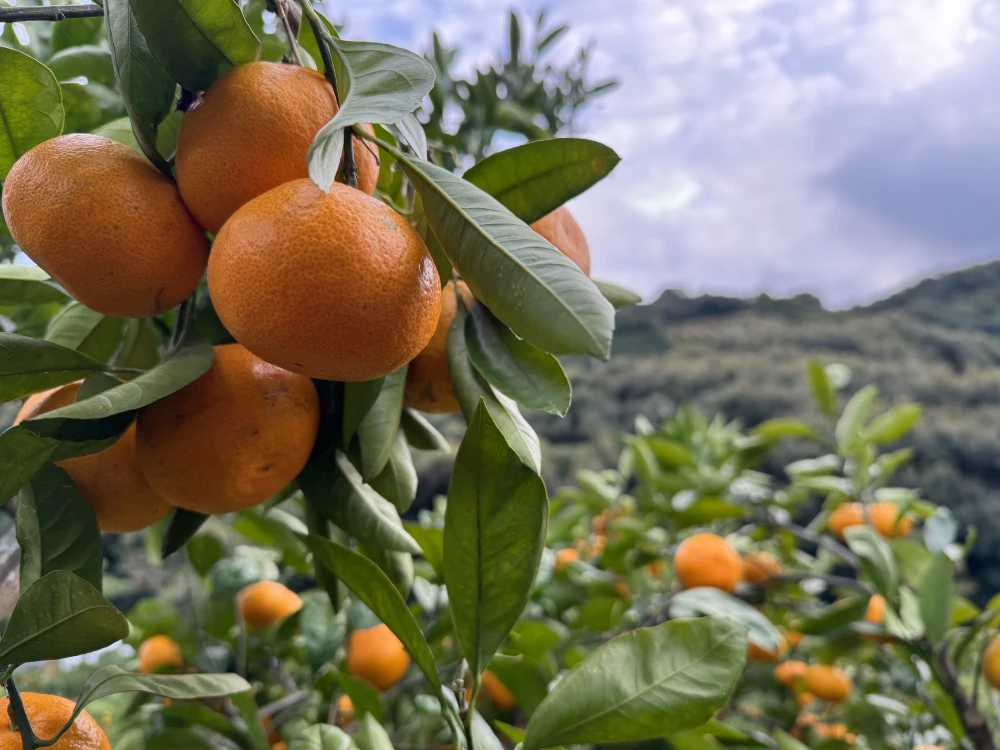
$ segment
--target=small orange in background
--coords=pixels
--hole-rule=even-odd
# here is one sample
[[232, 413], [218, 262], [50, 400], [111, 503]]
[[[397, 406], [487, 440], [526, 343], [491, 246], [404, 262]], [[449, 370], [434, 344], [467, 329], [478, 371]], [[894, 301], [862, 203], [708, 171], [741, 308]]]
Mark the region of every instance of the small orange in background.
[[788, 647], [787, 642], [783, 635], [779, 635], [776, 650], [770, 650], [758, 645], [752, 641], [748, 642], [747, 655], [748, 660], [756, 662], [775, 662], [787, 653]]
[[796, 701], [799, 707], [803, 707], [807, 706], [815, 700], [815, 696], [807, 692], [802, 692], [796, 696]]
[[179, 645], [171, 638], [165, 635], [155, 635], [145, 640], [140, 646], [137, 653], [141, 673], [146, 674], [160, 673], [183, 665], [184, 661]]
[[[54, 737], [71, 717], [75, 707], [75, 702], [61, 697], [35, 693], [21, 693], [21, 698], [32, 729], [36, 736], [44, 739]], [[100, 724], [84, 709], [78, 716], [71, 727], [57, 742], [50, 746], [52, 750], [113, 750]], [[23, 747], [19, 733], [10, 727], [10, 721], [0, 719], [0, 750], [19, 750]], [[0, 701], [0, 716], [8, 717], [9, 697], [2, 697]]]
[[863, 619], [864, 622], [876, 625], [881, 625], [884, 619], [885, 601], [884, 597], [879, 594], [873, 594], [869, 600]]
[[352, 631], [349, 636], [347, 651], [347, 670], [351, 675], [365, 680], [381, 690], [387, 690], [403, 677], [410, 665], [411, 660], [402, 643], [384, 623], [370, 628]]
[[353, 722], [355, 714], [352, 699], [346, 694], [342, 694], [337, 701], [337, 708], [336, 725], [341, 728], [345, 728]]
[[788, 660], [776, 666], [774, 672], [775, 679], [781, 684], [789, 690], [793, 690], [797, 684], [804, 680], [808, 665], [802, 661]]
[[565, 571], [574, 563], [578, 560], [579, 556], [578, 550], [574, 548], [563, 548], [556, 551], [555, 556], [555, 569], [558, 571]]
[[644, 570], [651, 578], [658, 579], [662, 577], [665, 568], [665, 564], [663, 560], [654, 560], [643, 567]]
[[819, 699], [832, 703], [838, 703], [844, 701], [849, 695], [853, 687], [850, 679], [840, 668], [822, 664], [808, 666], [805, 677], [807, 691]]
[[841, 505], [831, 512], [828, 521], [828, 525], [831, 532], [840, 539], [844, 539], [844, 533], [847, 528], [864, 525], [866, 518], [879, 534], [887, 538], [901, 538], [909, 534], [913, 524], [912, 519], [905, 515], [897, 521], [898, 507], [893, 503], [878, 503], [870, 504], [866, 507], [857, 502], [849, 502]]
[[804, 634], [800, 632], [792, 630], [785, 630], [784, 633], [791, 648], [797, 648], [804, 637]]
[[567, 257], [578, 265], [585, 275], [590, 275], [591, 258], [588, 244], [581, 228], [566, 206], [561, 206], [529, 226]]
[[482, 675], [482, 684], [483, 690], [489, 699], [495, 710], [501, 713], [506, 713], [513, 709], [516, 704], [516, 699], [514, 695], [507, 686], [502, 683], [491, 671], [485, 670]]
[[257, 629], [269, 627], [283, 621], [300, 610], [303, 605], [301, 598], [281, 583], [273, 581], [261, 581], [247, 586], [239, 593], [237, 601], [243, 621], [250, 627]]
[[591, 539], [590, 543], [584, 547], [583, 553], [585, 561], [591, 562], [601, 555], [606, 548], [607, 538], [604, 534], [595, 534]]
[[781, 571], [781, 566], [774, 556], [764, 551], [756, 551], [749, 553], [743, 557], [743, 580], [753, 585], [761, 584], [773, 575], [778, 575]]
[[705, 586], [717, 588], [730, 593], [734, 591], [742, 579], [743, 572], [742, 561], [739, 555], [727, 541], [716, 535], [709, 533], [699, 533], [684, 540], [676, 550], [673, 561], [675, 572], [682, 586], [687, 589]]
[[983, 653], [982, 668], [982, 673], [988, 683], [995, 689], [1000, 689], [1000, 636], [995, 636], [991, 641]]
[[624, 599], [630, 599], [632, 596], [632, 591], [628, 584], [623, 580], [619, 580], [614, 581], [613, 588], [617, 595]]

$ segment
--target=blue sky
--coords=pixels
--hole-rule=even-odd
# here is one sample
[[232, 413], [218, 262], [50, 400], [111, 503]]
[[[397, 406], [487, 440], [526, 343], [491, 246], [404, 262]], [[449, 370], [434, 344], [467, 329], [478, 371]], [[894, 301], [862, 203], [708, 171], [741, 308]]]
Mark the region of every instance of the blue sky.
[[[588, 41], [596, 42], [595, 78], [617, 77], [622, 84], [587, 115], [578, 133], [609, 143], [624, 159], [613, 175], [571, 205], [591, 241], [594, 277], [625, 283], [648, 296], [667, 288], [731, 294], [816, 292], [831, 307], [870, 301], [926, 275], [1000, 256], [1000, 100], [995, 83], [1000, 64], [1000, 2], [994, 0], [552, 0], [542, 3], [531, 0], [382, 0], [352, 5], [346, 36], [390, 41], [424, 51], [432, 28], [468, 52], [464, 64], [472, 66], [495, 55], [505, 37], [507, 7], [533, 12], [545, 6], [554, 20], [571, 22], [574, 31], [556, 55]], [[342, 3], [331, 3], [331, 16], [339, 20]]]

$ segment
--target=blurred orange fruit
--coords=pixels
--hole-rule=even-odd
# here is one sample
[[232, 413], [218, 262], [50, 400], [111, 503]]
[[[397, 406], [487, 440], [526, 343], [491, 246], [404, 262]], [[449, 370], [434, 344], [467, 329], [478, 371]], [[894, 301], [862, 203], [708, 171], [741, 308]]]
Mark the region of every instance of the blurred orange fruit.
[[770, 576], [779, 574], [781, 570], [780, 563], [769, 553], [762, 550], [749, 553], [742, 558], [743, 572], [743, 580], [750, 584], [757, 585], [767, 580]]
[[347, 656], [347, 669], [351, 675], [365, 680], [381, 690], [386, 690], [396, 683], [406, 672], [410, 665], [411, 660], [402, 643], [384, 623], [370, 628], [352, 631], [348, 639]]
[[[71, 717], [75, 707], [75, 702], [61, 697], [35, 693], [21, 693], [20, 696], [33, 731], [36, 736], [43, 739], [54, 737]], [[71, 727], [57, 742], [50, 746], [52, 750], [112, 750], [104, 731], [85, 709], [78, 716]], [[19, 732], [12, 729], [9, 721], [0, 721], [0, 750], [22, 750], [23, 746]], [[9, 697], [2, 697], [0, 701], [0, 716], [8, 717]]]
[[833, 703], [838, 703], [844, 701], [852, 691], [852, 683], [849, 677], [840, 669], [829, 665], [817, 664], [808, 667], [805, 677], [806, 690], [819, 699]]
[[281, 583], [274, 581], [261, 581], [244, 587], [238, 596], [238, 605], [244, 622], [251, 628], [266, 628], [281, 622], [300, 610], [303, 605], [301, 598]]
[[729, 543], [719, 536], [709, 533], [699, 533], [684, 540], [678, 547], [674, 555], [673, 563], [675, 572], [682, 586], [687, 589], [705, 586], [717, 588], [732, 593], [741, 581], [743, 573], [741, 558]]

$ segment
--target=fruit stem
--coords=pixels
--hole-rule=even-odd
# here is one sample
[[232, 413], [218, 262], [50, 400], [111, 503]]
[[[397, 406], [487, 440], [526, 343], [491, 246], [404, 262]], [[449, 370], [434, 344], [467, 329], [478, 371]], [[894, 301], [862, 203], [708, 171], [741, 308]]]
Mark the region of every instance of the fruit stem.
[[273, 6], [273, 11], [281, 21], [288, 39], [289, 53], [294, 63], [300, 66], [303, 64], [298, 48], [297, 41], [297, 23], [294, 29], [292, 21], [289, 17], [289, 9], [287, 4], [288, 0], [268, 0], [268, 6]]
[[17, 689], [12, 676], [3, 683], [9, 699], [8, 714], [11, 730], [20, 733], [22, 748], [26, 750], [34, 750], [36, 746], [36, 739], [30, 725], [23, 702]]
[[104, 14], [103, 8], [96, 4], [88, 4], [84, 5], [67, 5], [32, 7], [0, 7], [0, 23], [32, 21], [40, 21], [55, 22], [77, 18], [98, 17]]

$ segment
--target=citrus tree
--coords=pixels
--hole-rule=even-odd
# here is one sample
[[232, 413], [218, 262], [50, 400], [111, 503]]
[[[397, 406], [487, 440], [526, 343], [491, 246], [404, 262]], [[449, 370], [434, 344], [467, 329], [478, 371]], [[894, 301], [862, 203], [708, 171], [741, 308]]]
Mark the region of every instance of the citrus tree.
[[[32, 2], [0, 7], [0, 166], [7, 247], [36, 263], [0, 267], [0, 397], [22, 403], [13, 426], [0, 435], [0, 494], [15, 500], [21, 589], [0, 641], [8, 720], [0, 724], [0, 742], [9, 747], [105, 748], [110, 741], [85, 706], [118, 693], [135, 693], [111, 731], [116, 747], [290, 747], [500, 746], [499, 729], [528, 748], [647, 739], [700, 726], [725, 702], [742, 668], [746, 627], [725, 618], [683, 618], [614, 638], [581, 659], [519, 724], [489, 724], [477, 708], [481, 694], [508, 712], [518, 697], [496, 674], [522, 659], [501, 649], [520, 622], [535, 622], [532, 588], [543, 579], [549, 507], [538, 442], [518, 406], [564, 415], [571, 387], [555, 355], [609, 356], [616, 306], [636, 301], [628, 291], [590, 280], [587, 242], [563, 203], [607, 176], [619, 158], [602, 144], [576, 138], [543, 140], [491, 155], [457, 176], [427, 140], [416, 112], [434, 86], [434, 67], [415, 53], [377, 42], [345, 40], [309, 1], [107, 0], [63, 5]], [[184, 609], [159, 600], [143, 601], [126, 616], [105, 597], [101, 533], [146, 530], [169, 565], [184, 550], [179, 577], [193, 580]], [[419, 523], [401, 521], [416, 492], [412, 450], [451, 450], [420, 411], [460, 412], [469, 425], [456, 455], [446, 508]], [[138, 650], [130, 669], [110, 663], [86, 676], [76, 701], [16, 689], [23, 664], [86, 655], [126, 638]]]

